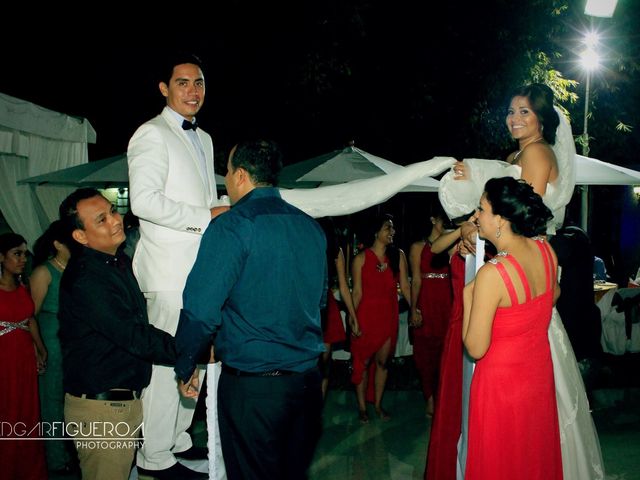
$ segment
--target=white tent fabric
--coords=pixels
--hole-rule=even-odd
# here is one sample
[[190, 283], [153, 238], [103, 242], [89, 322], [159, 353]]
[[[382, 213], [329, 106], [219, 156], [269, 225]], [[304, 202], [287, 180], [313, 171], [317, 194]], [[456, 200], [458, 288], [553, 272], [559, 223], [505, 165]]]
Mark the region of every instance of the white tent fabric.
[[[43, 174], [88, 161], [87, 143], [96, 141], [96, 132], [86, 119], [77, 118], [43, 108], [32, 103], [0, 93], [0, 209], [11, 229], [25, 237], [31, 246], [40, 234], [57, 215], [56, 208], [65, 193], [56, 188], [36, 193], [35, 186], [17, 185], [18, 180], [31, 176]], [[34, 198], [38, 194], [39, 199]]]
[[640, 172], [627, 168], [580, 155], [576, 155], [576, 185], [640, 185]]

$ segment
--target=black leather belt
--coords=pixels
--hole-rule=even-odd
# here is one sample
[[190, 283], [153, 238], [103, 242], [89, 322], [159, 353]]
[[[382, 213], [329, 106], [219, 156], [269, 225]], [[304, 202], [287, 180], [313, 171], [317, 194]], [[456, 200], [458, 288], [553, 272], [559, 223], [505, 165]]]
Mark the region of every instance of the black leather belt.
[[234, 376], [264, 377], [272, 377], [294, 375], [298, 374], [299, 372], [290, 371], [286, 370], [279, 370], [279, 369], [263, 372], [245, 372], [223, 364], [222, 369], [223, 372]]
[[140, 398], [140, 392], [136, 391], [128, 390], [109, 390], [109, 391], [97, 393], [98, 394], [80, 394], [68, 393], [71, 395], [80, 398], [93, 400], [112, 401], [124, 401], [138, 399]]

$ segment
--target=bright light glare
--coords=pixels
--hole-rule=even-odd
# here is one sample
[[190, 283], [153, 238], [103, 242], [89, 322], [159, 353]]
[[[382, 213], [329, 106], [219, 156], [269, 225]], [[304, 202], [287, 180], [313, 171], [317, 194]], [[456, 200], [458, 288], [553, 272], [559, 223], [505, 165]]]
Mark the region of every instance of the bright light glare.
[[588, 71], [592, 71], [598, 68], [600, 59], [596, 51], [591, 48], [587, 48], [580, 56], [580, 61], [583, 67]]
[[589, 16], [609, 18], [612, 17], [615, 10], [617, 4], [617, 0], [587, 0], [585, 7], [584, 13]]
[[584, 44], [590, 49], [592, 49], [598, 45], [599, 41], [600, 38], [598, 33], [593, 31], [586, 33], [583, 40]]

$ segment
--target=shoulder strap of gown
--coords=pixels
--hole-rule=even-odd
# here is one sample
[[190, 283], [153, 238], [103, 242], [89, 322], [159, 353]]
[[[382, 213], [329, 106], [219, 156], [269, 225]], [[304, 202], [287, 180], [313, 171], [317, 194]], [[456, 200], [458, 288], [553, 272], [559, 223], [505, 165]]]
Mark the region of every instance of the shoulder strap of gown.
[[520, 279], [524, 289], [525, 293], [525, 302], [531, 301], [531, 291], [528, 280], [525, 274], [523, 269], [517, 260], [511, 255], [507, 255], [505, 258], [509, 261], [516, 271]]
[[511, 303], [511, 305], [518, 305], [518, 300], [513, 283], [504, 265], [500, 262], [495, 262], [495, 265], [502, 278], [505, 285], [508, 291]]

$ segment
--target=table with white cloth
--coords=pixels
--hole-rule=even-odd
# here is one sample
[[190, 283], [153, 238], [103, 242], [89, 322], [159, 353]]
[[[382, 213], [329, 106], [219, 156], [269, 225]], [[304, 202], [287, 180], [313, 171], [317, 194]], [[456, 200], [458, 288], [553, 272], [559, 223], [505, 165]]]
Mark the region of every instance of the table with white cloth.
[[609, 291], [617, 288], [617, 284], [615, 283], [599, 281], [595, 281], [593, 286], [594, 294], [594, 300], [596, 304], [600, 301], [605, 294]]
[[[631, 289], [627, 288], [619, 289], [614, 283], [612, 287], [606, 286], [603, 290], [603, 294], [596, 304], [601, 313], [602, 329], [601, 344], [604, 352], [616, 355], [623, 355], [627, 352], [640, 352], [640, 324], [638, 317], [640, 308], [637, 304], [626, 311], [622, 308], [620, 309], [616, 307], [617, 304], [614, 298], [616, 294], [622, 298], [632, 298], [637, 295], [640, 295], [640, 289]], [[597, 293], [596, 286], [594, 286], [594, 292]]]
[[[408, 326], [409, 316], [409, 311], [406, 311], [399, 314], [399, 320], [398, 335], [394, 357], [401, 357], [413, 355], [413, 348], [410, 342]], [[340, 349], [332, 350], [332, 358], [336, 360], [349, 360], [351, 357], [350, 352]], [[341, 310], [340, 312], [345, 330], [346, 332], [346, 313]], [[340, 299], [340, 295], [339, 291], [335, 291], [334, 294], [335, 298], [339, 301]]]

